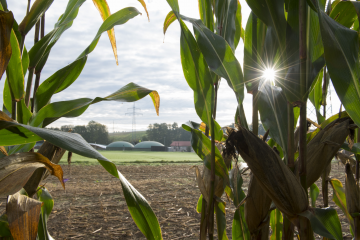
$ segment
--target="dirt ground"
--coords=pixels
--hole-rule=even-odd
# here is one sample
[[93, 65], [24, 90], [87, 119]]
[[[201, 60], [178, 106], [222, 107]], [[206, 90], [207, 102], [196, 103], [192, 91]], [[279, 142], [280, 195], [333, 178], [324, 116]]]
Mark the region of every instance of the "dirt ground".
[[[49, 231], [55, 239], [145, 239], [134, 223], [128, 211], [119, 180], [109, 174], [100, 166], [71, 166], [70, 171], [67, 165], [63, 165], [64, 178], [68, 179], [65, 192], [56, 178], [51, 177], [46, 181], [46, 185], [55, 200], [55, 205], [49, 220]], [[200, 195], [195, 179], [194, 169], [190, 169], [192, 165], [186, 164], [169, 164], [160, 166], [144, 165], [120, 166], [118, 168], [130, 182], [149, 202], [159, 220], [164, 239], [198, 239], [200, 214], [196, 212], [196, 204]], [[342, 225], [344, 239], [351, 239], [348, 223], [344, 215], [331, 200], [332, 196], [332, 189], [329, 189], [329, 203], [331, 207], [337, 208]], [[231, 229], [233, 216], [235, 209], [233, 205], [227, 202], [227, 231], [229, 239], [231, 239]], [[344, 165], [333, 164], [331, 176], [337, 178], [344, 184]], [[246, 174], [243, 186], [246, 192], [249, 178]], [[321, 192], [317, 202], [317, 207], [322, 207], [322, 197]], [[4, 210], [4, 199], [1, 199], [0, 212]], [[320, 188], [322, 182], [318, 181], [317, 184]]]

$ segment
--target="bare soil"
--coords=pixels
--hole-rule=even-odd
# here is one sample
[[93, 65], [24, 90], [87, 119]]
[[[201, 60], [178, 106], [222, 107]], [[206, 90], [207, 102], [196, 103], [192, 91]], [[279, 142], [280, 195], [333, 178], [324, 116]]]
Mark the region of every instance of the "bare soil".
[[[64, 176], [67, 181], [65, 191], [61, 186], [58, 180], [53, 177], [48, 178], [45, 185], [51, 193], [56, 202], [48, 223], [50, 234], [56, 239], [145, 239], [133, 221], [129, 212], [124, 198], [119, 180], [111, 176], [100, 166], [86, 166], [76, 165], [69, 167], [63, 164]], [[159, 220], [164, 239], [199, 239], [200, 214], [196, 212], [196, 206], [200, 193], [195, 180], [194, 169], [190, 169], [192, 165], [186, 164], [167, 164], [158, 166], [146, 165], [118, 166], [118, 168], [131, 183], [149, 202]], [[329, 184], [329, 204], [338, 210], [344, 236], [344, 239], [351, 239], [348, 221], [332, 200], [332, 190]], [[231, 239], [231, 230], [233, 215], [235, 211], [235, 206], [226, 200], [227, 226], [228, 239]], [[333, 164], [331, 176], [337, 178], [344, 184], [344, 165]], [[250, 175], [245, 174], [243, 187], [246, 193]], [[317, 203], [317, 207], [323, 207], [321, 191]], [[1, 199], [0, 212], [4, 210], [4, 199]], [[321, 190], [321, 180], [317, 180], [317, 185]]]

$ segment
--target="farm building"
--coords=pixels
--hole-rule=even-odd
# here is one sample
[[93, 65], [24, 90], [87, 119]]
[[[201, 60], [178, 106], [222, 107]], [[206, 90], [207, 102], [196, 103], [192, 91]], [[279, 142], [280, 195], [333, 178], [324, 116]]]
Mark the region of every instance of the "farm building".
[[189, 141], [173, 141], [170, 146], [172, 151], [187, 152], [188, 152], [192, 151], [191, 142]]
[[141, 142], [137, 144], [136, 144], [133, 150], [136, 151], [167, 151], [167, 148], [162, 144], [158, 142], [154, 141], [143, 141], [145, 142]]
[[106, 148], [106, 150], [133, 150], [134, 146], [134, 145], [131, 144], [131, 143], [123, 141], [115, 141], [117, 142], [110, 143]]

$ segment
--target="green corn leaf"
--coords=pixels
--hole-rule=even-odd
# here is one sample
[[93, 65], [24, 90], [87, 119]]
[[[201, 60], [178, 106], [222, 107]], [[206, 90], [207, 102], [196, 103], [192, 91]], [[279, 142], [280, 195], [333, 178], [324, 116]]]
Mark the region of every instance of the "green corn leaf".
[[329, 16], [335, 20], [337, 22], [348, 28], [350, 28], [354, 23], [357, 19], [357, 14], [352, 2], [345, 2], [341, 1], [332, 9], [330, 14]]
[[[213, 32], [214, 30], [214, 20], [212, 8], [211, 0], [198, 0], [199, 8], [200, 19], [201, 19], [205, 26]], [[175, 15], [174, 16], [175, 18]]]
[[247, 226], [244, 215], [244, 206], [242, 205], [235, 211], [233, 220], [232, 225], [232, 239], [237, 240], [250, 240], [251, 238], [250, 233]]
[[31, 7], [30, 11], [25, 17], [19, 25], [19, 32], [24, 36], [28, 33], [37, 22], [39, 19], [47, 10], [53, 2], [55, 0], [36, 0]]
[[9, 86], [8, 81], [6, 78], [5, 80], [3, 92], [3, 104], [7, 111], [11, 114], [12, 112], [12, 101], [11, 92]]
[[7, 13], [2, 11], [0, 11], [1, 29], [1, 33], [2, 33], [0, 38], [1, 48], [1, 55], [0, 74], [0, 78], [1, 78], [7, 67], [12, 55], [11, 37], [13, 22], [14, 24], [14, 17], [11, 11]]
[[[211, 169], [211, 140], [204, 135], [200, 130], [195, 129], [192, 123], [190, 122], [181, 125], [187, 131], [191, 132], [191, 143], [192, 147], [198, 156], [204, 161], [204, 165], [209, 169]], [[219, 150], [215, 147], [215, 174], [224, 179], [225, 183], [229, 184], [229, 173], [221, 154]]]
[[192, 23], [195, 30], [196, 35], [198, 36], [197, 41], [199, 47], [210, 69], [218, 75], [226, 79], [229, 85], [234, 91], [236, 95], [239, 105], [243, 100], [244, 96], [243, 85], [243, 77], [241, 67], [234, 54], [231, 48], [224, 38], [212, 32], [205, 26], [201, 20], [189, 18], [179, 14], [173, 4], [175, 0], [172, 1], [168, 0], [168, 2], [178, 19], [186, 20]]
[[280, 145], [284, 152], [284, 156], [286, 159], [287, 153], [288, 121], [287, 106], [287, 100], [281, 88], [274, 86], [270, 85], [270, 83], [265, 83], [260, 86], [258, 94], [258, 103], [261, 121], [265, 129], [269, 129], [269, 134], [273, 140]]
[[28, 124], [29, 121], [32, 115], [31, 111], [29, 109], [26, 105], [24, 99], [22, 99], [17, 105], [17, 120], [19, 123]]
[[360, 103], [359, 62], [359, 38], [357, 32], [347, 28], [337, 22], [328, 16], [323, 11], [318, 11], [318, 14], [320, 22], [321, 34], [324, 47], [325, 59], [332, 83], [340, 100], [348, 113], [355, 123], [360, 126], [360, 108], [358, 107]]
[[[227, 42], [230, 46], [233, 52], [235, 52], [235, 37], [236, 31], [237, 26], [236, 25], [238, 20], [236, 14], [237, 14], [238, 4], [238, 0], [228, 0], [224, 1], [215, 1], [215, 14], [217, 21], [218, 28], [221, 28], [218, 30], [218, 34], [222, 36]], [[210, 28], [206, 26], [208, 28], [211, 30]]]
[[176, 17], [173, 11], [170, 11], [167, 15], [164, 21], [163, 28], [163, 30], [164, 36], [168, 28], [176, 19]]
[[[161, 229], [154, 213], [146, 200], [126, 179], [117, 169], [114, 163], [113, 163], [98, 152], [87, 143], [81, 136], [77, 134], [46, 129], [34, 127], [14, 122], [2, 112], [0, 112], [0, 145], [4, 146], [8, 145], [12, 145], [28, 143], [30, 141], [38, 141], [38, 139], [43, 139], [59, 147], [83, 156], [97, 159], [102, 166], [111, 174], [117, 178], [119, 178], [130, 213], [141, 232], [144, 234], [147, 239], [162, 239]], [[7, 138], [3, 139], [3, 134], [7, 129]]]
[[318, 197], [320, 192], [319, 189], [315, 183], [313, 183], [310, 187], [310, 193], [311, 201], [311, 205], [313, 208], [316, 207], [316, 201]]
[[[194, 92], [194, 98], [195, 108], [198, 115], [203, 122], [211, 129], [212, 115], [214, 107], [212, 100], [214, 96], [214, 90], [212, 82], [212, 77], [209, 70], [205, 60], [197, 44], [195, 39], [183, 21], [180, 18], [179, 20], [181, 28], [180, 49], [181, 57], [181, 61], [185, 78], [188, 84]], [[215, 139], [221, 142], [222, 135], [222, 131], [220, 125], [215, 122]]]
[[242, 18], [241, 9], [241, 5], [239, 1], [239, 0], [237, 2], [237, 8], [235, 20], [235, 25], [236, 29], [235, 33], [234, 44], [235, 49], [237, 48], [238, 44], [240, 41], [241, 35], [242, 35], [244, 30], [242, 28]]
[[[244, 42], [244, 80], [246, 88], [249, 93], [255, 90], [259, 82], [262, 77], [262, 71], [265, 67], [262, 59], [266, 58], [267, 56], [264, 51], [265, 38], [267, 30], [267, 26], [261, 21], [257, 18], [253, 12], [250, 13], [246, 26], [245, 31], [246, 38]], [[252, 58], [253, 53], [256, 54], [256, 61]], [[256, 37], [256, 46], [253, 46], [253, 39], [255, 40]], [[256, 22], [256, 30], [255, 32], [255, 26], [252, 24]]]
[[358, 155], [360, 154], [360, 143], [354, 143], [353, 147], [351, 148], [353, 149], [350, 149], [347, 143], [343, 143], [341, 147], [342, 148], [355, 154]]
[[217, 225], [218, 239], [220, 240], [224, 240], [228, 239], [226, 232], [226, 216], [225, 203], [221, 202], [215, 202], [215, 206], [216, 218]]
[[237, 60], [230, 46], [225, 39], [218, 35], [212, 32], [207, 28], [204, 25], [200, 20], [190, 18], [180, 15], [180, 17], [184, 20], [191, 22], [198, 33], [199, 33], [197, 41], [199, 47], [210, 69], [218, 75], [226, 79], [229, 85], [234, 91], [236, 95], [238, 103], [241, 104], [243, 100], [244, 96], [244, 87], [242, 70], [240, 64]]
[[270, 225], [272, 230], [272, 234], [271, 235], [270, 240], [273, 240], [282, 239], [282, 238], [283, 218], [281, 213], [278, 209], [274, 209], [276, 210], [271, 211], [270, 216]]
[[15, 146], [11, 148], [8, 152], [8, 155], [13, 155], [11, 154], [19, 153], [28, 152], [35, 146], [36, 142], [31, 143], [25, 144]]
[[8, 237], [12, 238], [12, 237], [9, 227], [8, 218], [6, 214], [4, 214], [0, 216], [0, 237], [4, 237], [4, 238]]
[[258, 1], [251, 0], [247, 0], [248, 5], [258, 18], [268, 26], [268, 28], [271, 28], [272, 36], [274, 40], [274, 48], [278, 48], [280, 46], [281, 49], [285, 47], [285, 37], [286, 21], [284, 13], [284, 0], [276, 0], [272, 1], [264, 0], [256, 0]]
[[[244, 205], [240, 205], [236, 210], [234, 214], [234, 217], [232, 225], [232, 239], [242, 239], [244, 240], [251, 239], [249, 230], [245, 220], [244, 213]], [[240, 173], [239, 169], [234, 167], [230, 172], [229, 177], [230, 175], [230, 184], [234, 197], [234, 202], [236, 208], [240, 203], [246, 196], [242, 188], [243, 180], [243, 179]]]
[[16, 101], [20, 101], [24, 96], [24, 78], [22, 60], [19, 43], [14, 31], [15, 30], [11, 30], [11, 32], [10, 41], [12, 50], [12, 54], [7, 67], [6, 69], [6, 73], [10, 90], [13, 96]]
[[167, 0], [167, 1], [171, 8], [174, 12], [180, 12], [178, 1], [179, 0]]
[[[325, 62], [324, 57], [324, 48], [321, 39], [318, 14], [309, 8], [308, 7], [307, 16], [307, 32], [308, 30], [307, 39], [308, 44], [307, 53], [308, 58], [307, 65], [308, 73], [306, 81], [306, 92], [302, 93], [300, 90], [300, 82], [299, 45], [299, 0], [289, 1], [288, 19], [287, 17], [288, 25], [286, 29], [286, 53], [288, 66], [285, 72], [285, 78], [280, 78], [277, 82], [283, 89], [287, 98], [290, 102], [301, 101], [306, 101], [313, 82], [317, 77], [319, 72], [324, 66]], [[324, 0], [320, 1], [321, 9], [323, 9], [325, 2]]]
[[155, 109], [158, 115], [159, 113], [160, 99], [157, 91], [147, 89], [138, 85], [134, 83], [130, 83], [117, 91], [104, 98], [98, 97], [94, 99], [87, 98], [83, 98], [74, 100], [57, 102], [51, 103], [42, 108], [40, 111], [35, 114], [30, 123], [31, 126], [35, 126], [37, 127], [41, 125], [44, 127], [62, 117], [77, 117], [81, 115], [91, 105], [103, 101], [133, 102], [141, 99], [148, 95], [155, 99], [154, 104]]
[[4, 11], [9, 11], [7, 7], [7, 1], [5, 0], [0, 0], [0, 4], [1, 4], [3, 12]]
[[200, 212], [201, 214], [202, 208], [203, 195], [201, 194], [198, 200], [196, 210], [199, 214]]
[[350, 228], [353, 229], [354, 229], [354, 221], [352, 217], [347, 210], [347, 206], [346, 199], [345, 191], [341, 182], [340, 181], [340, 180], [334, 178], [330, 180], [330, 183], [333, 189], [333, 197], [332, 199], [336, 205], [340, 208], [348, 220], [350, 224]]
[[314, 208], [312, 212], [308, 210], [300, 214], [302, 216], [308, 218], [311, 224], [311, 226], [314, 232], [322, 236], [327, 238], [339, 240], [343, 239], [342, 237], [342, 233], [340, 221], [337, 214], [336, 210], [332, 208], [326, 208], [322, 209], [318, 208]]
[[47, 225], [48, 219], [50, 215], [54, 205], [54, 201], [49, 191], [44, 187], [39, 187], [39, 188], [36, 193], [39, 201], [41, 201], [43, 204], [41, 208], [40, 217], [38, 227], [38, 238], [42, 240], [53, 240], [48, 231], [48, 227]]
[[53, 30], [47, 34], [38, 42], [30, 49], [29, 54], [30, 61], [29, 66], [30, 69], [35, 68], [35, 72], [41, 72], [48, 59], [50, 52], [52, 48], [56, 43], [65, 31], [72, 26], [73, 21], [77, 16], [80, 6], [87, 0], [69, 0], [69, 1], [64, 13], [60, 17]]
[[29, 54], [25, 46], [24, 47], [23, 51], [22, 60], [23, 72], [24, 76], [26, 75], [29, 65], [30, 61], [29, 56]]
[[326, 119], [321, 115], [320, 111], [320, 107], [322, 102], [322, 96], [323, 90], [322, 92], [323, 74], [323, 70], [321, 70], [316, 80], [314, 81], [312, 89], [309, 94], [309, 99], [315, 107], [317, 119], [318, 123], [321, 124]]
[[39, 111], [40, 109], [48, 103], [52, 96], [54, 94], [62, 91], [68, 87], [77, 79], [86, 63], [88, 54], [92, 52], [95, 48], [99, 40], [102, 33], [107, 31], [116, 25], [120, 25], [125, 23], [129, 20], [141, 13], [136, 9], [132, 7], [128, 7], [121, 10], [113, 14], [106, 19], [101, 26], [97, 34], [94, 39], [91, 43], [80, 55], [74, 62], [67, 66], [61, 69], [55, 73], [47, 79], [40, 85], [36, 94], [35, 101], [35, 112]]

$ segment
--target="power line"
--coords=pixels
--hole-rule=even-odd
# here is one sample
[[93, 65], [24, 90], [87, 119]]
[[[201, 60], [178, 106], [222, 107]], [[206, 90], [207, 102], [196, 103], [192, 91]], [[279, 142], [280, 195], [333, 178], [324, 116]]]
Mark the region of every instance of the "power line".
[[144, 115], [135, 111], [139, 110], [140, 111], [141, 109], [135, 107], [135, 101], [134, 104], [132, 108], [128, 108], [128, 112], [129, 110], [132, 112], [125, 113], [125, 115], [129, 115], [132, 116], [132, 129], [131, 142], [135, 143], [136, 133], [136, 115]]

